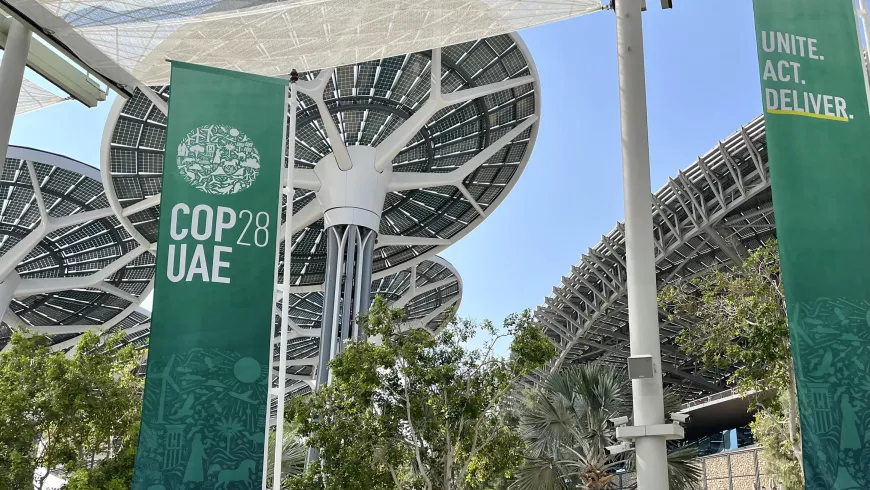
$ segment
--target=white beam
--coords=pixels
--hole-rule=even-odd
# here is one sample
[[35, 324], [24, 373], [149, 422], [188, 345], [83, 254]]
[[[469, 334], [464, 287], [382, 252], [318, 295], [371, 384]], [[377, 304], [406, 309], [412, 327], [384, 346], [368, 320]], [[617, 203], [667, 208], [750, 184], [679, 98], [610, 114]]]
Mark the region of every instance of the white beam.
[[295, 84], [299, 90], [312, 98], [317, 106], [320, 115], [333, 153], [339, 168], [344, 171], [352, 169], [352, 162], [345, 144], [328, 108], [325, 103], [323, 93], [333, 72], [333, 69], [322, 69], [313, 82], [299, 82]]
[[158, 94], [152, 89], [148, 86], [140, 82], [135, 85], [165, 116], [168, 116], [168, 103]]
[[[323, 217], [323, 211], [321, 206], [317, 199], [314, 199], [293, 215], [291, 224], [293, 233], [295, 234]], [[282, 223], [279, 233], [282, 241], [285, 234], [286, 223]]]
[[50, 217], [48, 218], [52, 231], [58, 229], [69, 227], [88, 222], [96, 219], [100, 219], [108, 217], [114, 214], [111, 208], [102, 208], [60, 217]]
[[427, 325], [449, 308], [458, 302], [459, 297], [454, 297], [428, 314], [423, 318], [418, 320], [414, 320], [401, 325], [400, 328], [403, 331], [416, 328], [428, 330]]
[[375, 167], [379, 172], [383, 172], [404, 147], [430, 119], [437, 111], [448, 106], [470, 101], [481, 97], [527, 84], [535, 82], [535, 78], [531, 76], [524, 76], [466, 89], [447, 94], [442, 94], [440, 81], [442, 76], [441, 57], [441, 49], [432, 50], [432, 64], [431, 69], [433, 90], [430, 90], [429, 97], [425, 103], [410, 117], [390, 134], [377, 148]]
[[[290, 367], [307, 366], [312, 366], [316, 365], [319, 359], [320, 356], [302, 359], [288, 359], [286, 362], [286, 366]], [[275, 372], [280, 371], [279, 366], [274, 366], [273, 369]]]
[[416, 288], [416, 290], [409, 289], [403, 296], [392, 305], [393, 308], [402, 308], [415, 298], [425, 293], [441, 287], [450, 285], [457, 282], [456, 278], [449, 278], [434, 282], [421, 287]]
[[114, 261], [109, 265], [97, 272], [88, 276], [61, 278], [48, 278], [26, 279], [21, 282], [15, 293], [15, 298], [21, 298], [37, 294], [43, 294], [67, 290], [91, 287], [97, 287], [110, 276], [146, 251], [143, 247], [140, 246]]
[[394, 172], [389, 187], [389, 191], [397, 191], [446, 186], [457, 186], [470, 174], [535, 123], [540, 118], [534, 113], [528, 117], [507, 133], [484, 149], [458, 168], [450, 172], [442, 173]]
[[442, 106], [442, 96], [440, 88], [440, 81], [442, 77], [441, 48], [432, 49], [432, 60], [430, 71], [432, 80], [438, 80], [431, 85], [437, 90], [430, 90], [428, 100], [413, 114], [380, 143], [376, 148], [375, 167], [378, 172], [383, 172], [406, 145]]
[[[15, 291], [21, 280], [19, 275], [16, 271], [12, 271], [0, 284], [0, 319], [4, 318]], [[15, 325], [10, 327], [15, 328]]]
[[50, 231], [47, 223], [43, 221], [32, 231], [4, 254], [0, 259], [0, 278], [8, 276], [17, 266], [39, 243]]
[[[71, 63], [46, 45], [38, 41], [30, 43], [26, 63], [31, 69], [66, 93], [86, 106], [92, 108], [102, 101], [106, 100], [107, 94], [84, 72], [78, 69]], [[8, 18], [0, 23], [0, 47], [6, 47], [9, 32], [13, 19]]]
[[473, 100], [488, 95], [535, 82], [535, 77], [529, 75], [511, 79], [508, 79], [490, 84], [474, 87], [442, 95], [443, 106], [453, 105]]
[[[321, 186], [321, 182], [313, 169], [294, 169], [293, 186], [296, 189], [302, 189], [311, 190], [316, 192], [320, 190]], [[285, 193], [289, 192], [287, 187], [284, 188]]]
[[41, 189], [41, 184], [32, 162], [27, 160], [26, 164], [35, 198], [40, 214], [41, 219], [44, 221], [49, 221], [48, 215]]
[[379, 248], [385, 246], [439, 246], [450, 245], [452, 242], [448, 239], [440, 239], [424, 237], [401, 236], [387, 235], [379, 235], [377, 241], [377, 247]]
[[123, 208], [122, 216], [129, 216], [131, 215], [159, 205], [160, 204], [161, 194], [157, 194], [149, 197]]

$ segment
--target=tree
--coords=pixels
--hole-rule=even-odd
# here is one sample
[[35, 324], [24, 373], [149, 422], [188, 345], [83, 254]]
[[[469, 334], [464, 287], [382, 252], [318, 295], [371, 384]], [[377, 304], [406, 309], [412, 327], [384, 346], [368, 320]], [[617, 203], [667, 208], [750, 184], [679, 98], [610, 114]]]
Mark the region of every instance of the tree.
[[[387, 489], [464, 490], [489, 488], [500, 478], [514, 470], [522, 461], [523, 443], [506, 419], [508, 412], [503, 407], [520, 378], [543, 364], [555, 354], [555, 348], [534, 323], [528, 311], [508, 317], [500, 329], [488, 322], [478, 325], [470, 321], [449, 320], [434, 336], [425, 330], [402, 330], [403, 311], [389, 309], [379, 297], [361, 325], [369, 336], [382, 338], [381, 345], [364, 342], [349, 344], [344, 352], [331, 362], [333, 382], [309, 397], [297, 400], [293, 408], [294, 418], [311, 445], [319, 449], [320, 464], [310, 465], [306, 473], [290, 480], [289, 489], [343, 489], [350, 488]], [[480, 328], [492, 337], [483, 349], [471, 350], [465, 346]], [[496, 343], [507, 336], [513, 336], [509, 355], [506, 359], [495, 354]]]
[[[96, 473], [113, 463], [112, 477], [129, 486], [132, 473], [132, 452], [136, 443], [142, 381], [133, 372], [139, 364], [139, 355], [130, 346], [118, 349], [119, 337], [112, 337], [102, 346], [100, 337], [92, 333], [84, 334], [75, 354], [68, 357], [64, 352], [50, 352], [48, 338], [38, 335], [26, 336], [18, 332], [12, 337], [10, 349], [0, 357], [0, 490], [32, 487], [36, 468], [79, 475], [79, 481], [92, 472]], [[48, 476], [47, 472], [36, 477], [36, 486], [41, 489]], [[111, 488], [104, 485], [90, 488]]]
[[[515, 482], [510, 488], [517, 490], [559, 490], [563, 489], [600, 490], [615, 488], [616, 471], [620, 469], [632, 470], [633, 454], [609, 454], [605, 447], [617, 444], [615, 429], [608, 419], [631, 415], [631, 383], [622, 371], [604, 364], [591, 363], [571, 366], [560, 372], [550, 374], [541, 388], [528, 393], [521, 414], [520, 431], [527, 444], [527, 462], [519, 471]], [[691, 448], [683, 448], [669, 453], [669, 477], [671, 490], [693, 489], [700, 479], [700, 471], [690, 461], [697, 453]], [[666, 413], [679, 411], [680, 400], [670, 391], [665, 392]]]
[[667, 287], [660, 294], [660, 303], [670, 314], [672, 320], [688, 322], [691, 326], [683, 330], [676, 341], [681, 350], [700, 359], [707, 368], [735, 369], [728, 381], [744, 396], [768, 394], [772, 391], [781, 395], [765, 398], [753, 397], [754, 403], [761, 408], [752, 427], [755, 438], [760, 442], [766, 441], [762, 455], [767, 470], [779, 478], [787, 488], [802, 488], [802, 451], [799, 433], [797, 395], [786, 312], [785, 296], [781, 278], [778, 248], [775, 241], [769, 241], [749, 255], [740, 266]]
[[301, 474], [304, 470], [308, 448], [298, 433], [298, 429], [297, 425], [290, 422], [284, 421], [281, 457], [282, 465], [282, 483], [280, 487], [274, 487], [272, 483], [275, 462], [274, 455], [276, 440], [276, 431], [271, 429], [267, 447], [268, 461], [266, 477], [268, 488], [285, 488], [290, 477]]

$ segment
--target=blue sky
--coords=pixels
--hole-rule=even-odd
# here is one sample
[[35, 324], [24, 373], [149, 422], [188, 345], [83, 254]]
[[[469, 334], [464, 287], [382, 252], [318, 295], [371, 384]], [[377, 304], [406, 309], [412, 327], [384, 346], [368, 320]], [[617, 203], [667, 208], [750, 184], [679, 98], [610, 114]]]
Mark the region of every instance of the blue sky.
[[[536, 146], [523, 175], [499, 208], [470, 234], [443, 253], [462, 275], [465, 289], [460, 314], [477, 319], [489, 318], [498, 322], [508, 314], [539, 305], [574, 263], [623, 217], [619, 115], [614, 17], [609, 11], [522, 31], [535, 61], [542, 83], [542, 118]], [[651, 152], [651, 177], [653, 190], [659, 189], [672, 176], [761, 112], [761, 103], [751, 0], [676, 0], [674, 10], [661, 11], [656, 0], [647, 0], [653, 8], [644, 15], [644, 22]], [[51, 150], [98, 166], [100, 142], [111, 99], [93, 110], [71, 102], [16, 118], [10, 143]]]

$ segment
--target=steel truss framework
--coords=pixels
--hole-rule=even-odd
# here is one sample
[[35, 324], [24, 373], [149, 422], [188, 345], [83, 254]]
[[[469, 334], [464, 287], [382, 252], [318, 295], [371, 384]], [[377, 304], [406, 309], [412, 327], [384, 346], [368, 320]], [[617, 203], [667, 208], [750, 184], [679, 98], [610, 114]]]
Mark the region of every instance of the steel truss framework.
[[[403, 329], [422, 328], [434, 334], [445, 320], [452, 309], [458, 307], [461, 301], [462, 285], [461, 277], [449, 262], [437, 256], [390, 275], [379, 274], [374, 277], [371, 288], [372, 300], [380, 294], [392, 308], [404, 308], [407, 314]], [[315, 370], [320, 358], [319, 351], [320, 327], [323, 317], [323, 286], [306, 288], [310, 290], [291, 294], [290, 313], [290, 339], [288, 343], [287, 384], [285, 391], [288, 397], [310, 393], [314, 386]], [[273, 356], [273, 369], [277, 374], [279, 355], [276, 351]], [[278, 387], [276, 373], [272, 385], [273, 391]], [[272, 412], [274, 417], [277, 404], [273, 399]], [[279, 338], [276, 334], [274, 342], [279, 344]], [[276, 318], [276, 325], [280, 325], [280, 318]], [[276, 311], [280, 311], [280, 302]]]
[[[775, 235], [764, 122], [760, 115], [669, 181], [664, 187], [652, 196], [657, 278], [660, 286], [701, 276], [730, 265], [741, 263], [747, 253]], [[558, 356], [547, 368], [554, 371], [566, 364], [599, 361], [625, 367], [629, 351], [628, 317], [626, 302], [625, 241], [623, 224], [619, 222], [614, 230], [602, 237], [601, 242], [582, 256], [580, 261], [536, 310], [536, 317], [559, 350]], [[669, 321], [665, 312], [660, 311], [663, 380], [689, 399], [724, 390], [728, 371], [712, 372], [704, 369], [696, 360], [681, 353], [675, 345], [675, 338], [683, 328], [691, 327], [685, 320]]]
[[148, 326], [148, 313], [138, 309], [141, 298], [150, 291], [154, 272], [154, 260], [126, 231], [110, 208], [102, 187], [97, 169], [67, 157], [29, 148], [10, 146], [0, 186], [0, 305], [5, 312], [0, 330], [0, 348], [5, 348], [12, 331], [21, 327], [48, 335], [53, 342], [52, 350], [65, 350], [75, 346], [84, 331], [93, 331], [106, 333], [124, 329], [127, 342], [136, 342]]
[[[301, 75], [296, 144], [294, 196], [292, 284], [302, 286], [324, 283], [326, 244], [323, 233], [323, 210], [315, 196], [321, 185], [312, 169], [315, 163], [330, 154], [347, 155], [346, 146], [373, 146], [392, 163], [393, 174], [384, 206], [374, 258], [374, 273], [417, 263], [433, 256], [472, 230], [506, 197], [527, 163], [537, 133], [540, 98], [535, 69], [524, 43], [516, 35], [505, 35], [434, 50]], [[102, 173], [111, 205], [123, 216], [122, 222], [138, 243], [151, 248], [157, 239], [160, 190], [166, 132], [165, 104], [171, 91], [168, 85], [149, 93], [137, 90], [127, 102], [118, 99], [108, 119], [103, 137], [102, 166], [112, 171]], [[441, 96], [431, 97], [433, 80], [440, 88]]]

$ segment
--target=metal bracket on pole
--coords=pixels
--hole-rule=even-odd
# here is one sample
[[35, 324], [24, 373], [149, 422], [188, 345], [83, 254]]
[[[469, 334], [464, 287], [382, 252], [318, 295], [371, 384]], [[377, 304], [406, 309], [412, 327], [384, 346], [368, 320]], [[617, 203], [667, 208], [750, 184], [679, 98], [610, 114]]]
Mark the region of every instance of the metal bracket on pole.
[[681, 425], [674, 423], [672, 424], [658, 424], [642, 426], [624, 426], [616, 428], [616, 438], [620, 440], [633, 440], [640, 437], [654, 436], [655, 437], [663, 437], [667, 440], [680, 440], [685, 438], [685, 430]]

